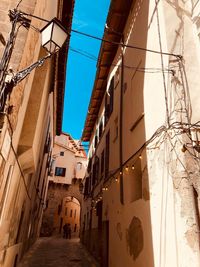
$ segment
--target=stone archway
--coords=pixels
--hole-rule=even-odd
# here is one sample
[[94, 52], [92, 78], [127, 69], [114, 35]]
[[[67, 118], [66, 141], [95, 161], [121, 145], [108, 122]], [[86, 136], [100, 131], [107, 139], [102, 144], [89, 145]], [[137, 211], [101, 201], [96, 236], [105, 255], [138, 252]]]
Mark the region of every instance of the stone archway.
[[[81, 207], [80, 203], [75, 197], [71, 196], [69, 197], [64, 197], [64, 198], [62, 202], [62, 209], [59, 220], [59, 231], [60, 235], [62, 232], [63, 237], [68, 238], [76, 238], [80, 237], [80, 221]], [[65, 232], [64, 230], [65, 228]]]
[[63, 200], [68, 197], [72, 197], [76, 199], [80, 203], [80, 207], [81, 205], [82, 196], [80, 192], [79, 187], [80, 181], [76, 181], [72, 184], [67, 184], [55, 183], [51, 181], [49, 183], [46, 203], [47, 203], [45, 211], [44, 209], [42, 224], [40, 234], [42, 236], [48, 236], [61, 233], [61, 227], [62, 229], [63, 222], [61, 214], [63, 205]]

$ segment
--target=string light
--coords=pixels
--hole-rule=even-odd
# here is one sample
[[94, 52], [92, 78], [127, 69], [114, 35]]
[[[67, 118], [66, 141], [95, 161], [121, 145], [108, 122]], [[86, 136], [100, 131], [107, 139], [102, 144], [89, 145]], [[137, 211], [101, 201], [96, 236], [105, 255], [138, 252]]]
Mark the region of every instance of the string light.
[[[198, 150], [193, 152], [191, 148], [196, 149], [200, 148], [194, 145], [194, 141], [191, 135], [191, 131], [200, 131], [200, 120], [192, 124], [189, 122], [175, 121], [175, 122], [160, 126], [149, 139], [134, 153], [128, 159], [123, 165], [124, 170], [128, 171], [129, 169], [134, 170], [136, 165], [136, 163], [139, 159], [142, 160], [144, 156], [141, 155], [144, 149], [151, 151], [154, 149], [160, 149], [161, 145], [165, 142], [170, 141], [173, 152], [175, 152], [178, 159], [188, 174], [187, 169], [184, 164], [178, 156], [177, 148], [175, 146], [177, 141], [176, 139], [173, 143], [174, 138], [178, 139], [181, 135], [185, 134], [188, 139], [192, 142], [190, 143], [183, 144], [183, 140], [178, 140], [180, 142], [179, 151], [181, 149], [183, 153], [189, 153], [193, 156], [195, 160], [199, 160], [199, 156], [194, 153], [200, 152]], [[121, 175], [122, 173], [119, 168], [114, 174], [112, 172], [107, 178], [105, 191], [109, 190], [107, 186], [110, 186], [113, 180], [118, 181], [118, 179], [116, 176], [117, 173]], [[168, 120], [171, 119], [169, 115]], [[187, 175], [190, 177], [190, 174]], [[180, 112], [179, 110], [178, 108], [178, 112]]]

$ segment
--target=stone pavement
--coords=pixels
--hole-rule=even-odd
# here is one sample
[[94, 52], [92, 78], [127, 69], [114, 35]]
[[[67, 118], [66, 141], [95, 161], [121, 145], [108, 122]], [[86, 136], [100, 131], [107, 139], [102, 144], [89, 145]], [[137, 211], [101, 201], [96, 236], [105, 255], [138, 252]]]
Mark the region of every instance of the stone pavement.
[[80, 240], [75, 238], [70, 240], [59, 237], [46, 237], [44, 238], [40, 238], [33, 246], [24, 256], [21, 262], [17, 267], [100, 267], [79, 241]]

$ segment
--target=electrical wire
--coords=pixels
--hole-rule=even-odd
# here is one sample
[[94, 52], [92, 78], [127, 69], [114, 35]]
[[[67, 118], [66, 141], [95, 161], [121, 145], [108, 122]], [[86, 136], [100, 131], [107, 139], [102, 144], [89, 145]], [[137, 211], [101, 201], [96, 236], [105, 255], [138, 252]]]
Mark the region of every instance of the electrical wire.
[[[140, 47], [132, 45], [124, 44], [126, 43], [112, 41], [102, 38], [96, 36], [83, 32], [77, 30], [71, 29], [71, 32], [73, 32], [77, 34], [82, 35], [89, 38], [97, 40], [108, 43], [119, 46], [119, 45], [124, 47], [134, 49], [148, 52], [152, 53], [165, 55], [168, 56], [173, 56], [179, 59], [182, 59], [182, 56], [180, 55], [175, 54], [161, 51], [159, 51], [151, 49]], [[49, 22], [50, 22], [49, 20], [41, 18], [37, 16], [33, 15], [29, 13], [23, 12], [20, 13], [23, 15], [24, 15], [28, 16], [33, 17], [42, 21]], [[21, 2], [23, 0], [19, 1]]]
[[21, 0], [17, 3], [16, 8], [17, 10], [19, 6], [23, 0]]
[[[143, 67], [145, 68], [139, 68], [135, 66], [129, 66], [125, 64], [124, 63], [124, 68], [131, 69], [133, 69], [139, 72], [152, 73], [162, 73], [164, 71], [165, 73], [169, 73], [174, 74], [174, 72], [172, 68], [171, 69], [167, 68], [162, 69], [160, 68], [148, 67], [150, 68]], [[98, 61], [98, 58], [96, 56], [85, 51], [80, 49], [79, 50], [71, 47], [71, 45], [69, 48], [71, 51], [81, 55], [92, 60], [96, 62]], [[117, 67], [121, 68], [121, 65], [115, 64], [110, 64], [110, 66], [119, 66]]]
[[71, 32], [73, 32], [90, 38], [104, 42], [116, 45], [118, 45], [116, 46], [120, 45], [127, 48], [131, 48], [134, 49], [148, 52], [152, 53], [165, 55], [169, 56], [173, 56], [180, 59], [183, 57], [181, 55], [173, 54], [174, 53], [163, 52], [155, 50], [145, 48], [131, 45], [123, 44], [125, 43], [111, 41], [106, 39], [102, 38], [86, 33], [82, 32], [77, 30], [71, 29]]

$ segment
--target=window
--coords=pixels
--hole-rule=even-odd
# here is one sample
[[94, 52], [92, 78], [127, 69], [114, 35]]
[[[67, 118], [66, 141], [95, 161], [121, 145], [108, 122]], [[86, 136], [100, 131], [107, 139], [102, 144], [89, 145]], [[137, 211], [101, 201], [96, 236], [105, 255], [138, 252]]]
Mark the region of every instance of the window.
[[57, 167], [55, 169], [55, 174], [56, 176], [60, 176], [65, 177], [66, 169], [67, 168]]
[[105, 101], [105, 124], [106, 124], [109, 118], [109, 109], [110, 109], [109, 105], [108, 96], [106, 92]]
[[110, 83], [109, 91], [110, 99], [110, 116], [113, 110], [114, 98], [114, 77], [113, 77]]
[[77, 170], [81, 170], [82, 168], [82, 164], [83, 163], [79, 162], [77, 164]]
[[96, 133], [94, 140], [94, 148], [96, 148], [98, 143], [98, 137]]
[[70, 213], [70, 217], [72, 217], [73, 212], [71, 208]]
[[87, 170], [89, 173], [91, 170], [92, 164], [92, 160], [93, 159], [89, 158]]
[[113, 77], [110, 83], [110, 84], [107, 94], [106, 92], [105, 101], [105, 123], [107, 122], [113, 110], [114, 98], [114, 77]]
[[114, 138], [113, 142], [115, 142], [117, 140], [118, 136], [118, 129], [119, 131], [118, 122], [118, 117], [116, 117], [114, 121]]
[[101, 120], [99, 126], [99, 140], [101, 138], [103, 131], [103, 120]]
[[99, 159], [96, 155], [93, 166], [92, 179], [92, 185], [95, 185], [98, 180], [99, 174]]
[[109, 167], [109, 155], [110, 151], [109, 153], [110, 147], [109, 148], [110, 144], [110, 132], [108, 132], [106, 136], [106, 144], [105, 159], [105, 179], [109, 178], [108, 177]]
[[96, 167], [95, 172], [95, 176], [97, 182], [99, 179], [99, 157], [96, 156], [95, 159], [95, 165]]
[[67, 216], [67, 206], [65, 209], [65, 216]]
[[101, 154], [101, 176], [103, 176], [104, 172], [104, 149]]
[[74, 214], [74, 218], [76, 218], [76, 210], [75, 208]]
[[60, 156], [64, 156], [64, 151], [61, 151], [60, 154]]

